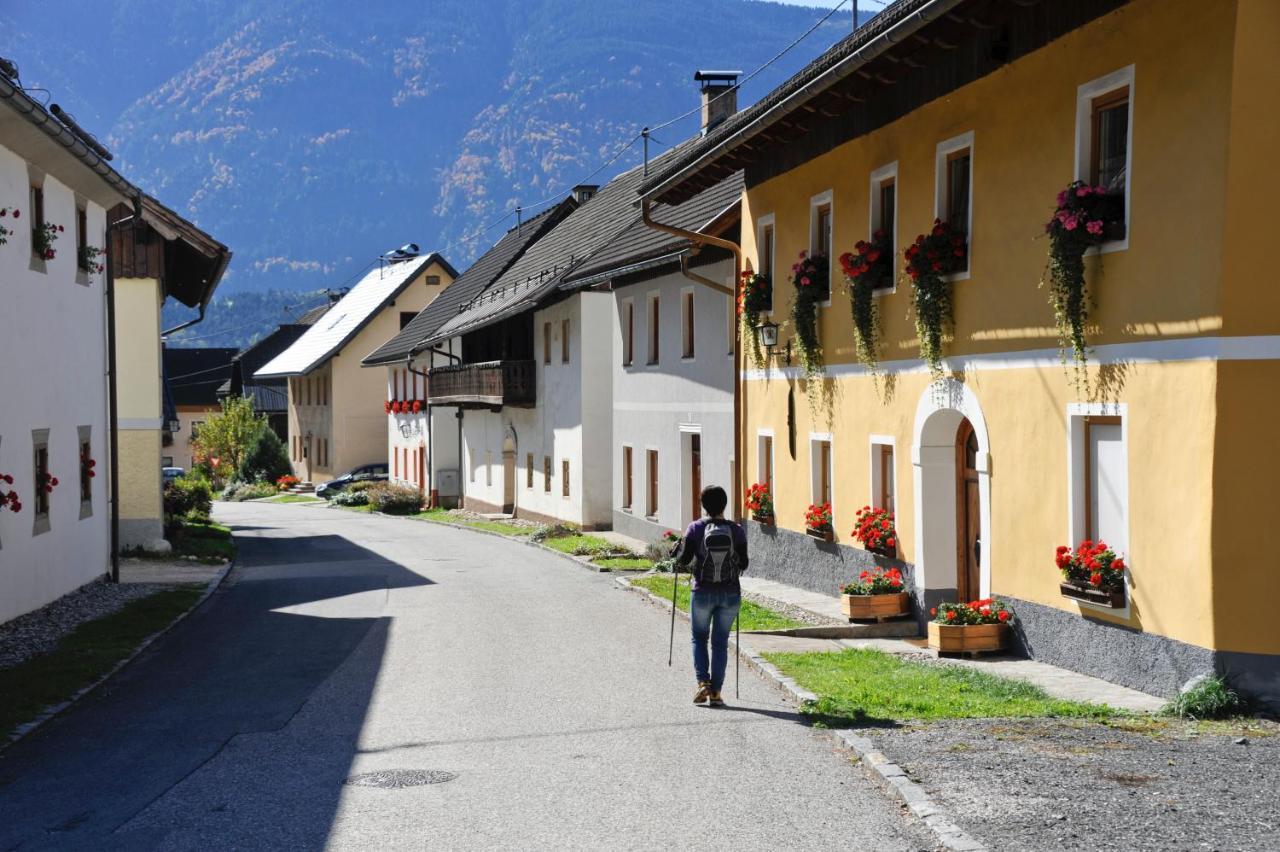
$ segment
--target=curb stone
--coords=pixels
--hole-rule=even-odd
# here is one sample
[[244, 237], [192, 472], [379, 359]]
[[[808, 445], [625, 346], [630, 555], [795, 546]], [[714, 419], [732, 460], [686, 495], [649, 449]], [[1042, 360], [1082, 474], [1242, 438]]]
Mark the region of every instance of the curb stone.
[[143, 640], [131, 654], [121, 660], [97, 680], [77, 692], [65, 701], [44, 709], [34, 720], [16, 728], [5, 741], [0, 741], [0, 753], [69, 709], [87, 695], [94, 691], [145, 652], [150, 646], [171, 631], [205, 604], [214, 592], [220, 588], [235, 566], [236, 562], [233, 558], [222, 569], [218, 575], [208, 581], [205, 590], [190, 608], [176, 617], [170, 624]]
[[[888, 796], [901, 802], [932, 831], [942, 847], [950, 852], [986, 852], [987, 847], [973, 838], [951, 820], [944, 810], [931, 799], [922, 786], [910, 779], [902, 768], [884, 755], [870, 739], [847, 730], [833, 729], [828, 732], [833, 734], [858, 757], [864, 770]], [[738, 655], [798, 706], [817, 700], [818, 696], [781, 672], [776, 666], [766, 660], [744, 641], [737, 646]], [[670, 601], [631, 583], [623, 576], [614, 579], [619, 586], [647, 597], [651, 603], [670, 612], [672, 605]], [[687, 614], [677, 609], [678, 613], [687, 620]]]

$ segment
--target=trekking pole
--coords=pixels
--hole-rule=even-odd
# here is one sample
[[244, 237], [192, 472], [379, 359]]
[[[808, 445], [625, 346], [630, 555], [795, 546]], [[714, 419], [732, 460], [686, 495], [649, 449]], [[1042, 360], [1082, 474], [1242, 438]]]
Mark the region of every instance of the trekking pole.
[[741, 607], [735, 619], [736, 634], [735, 645], [735, 699], [740, 698], [740, 657], [741, 653], [740, 642], [740, 621]]
[[676, 606], [676, 598], [678, 586], [678, 580], [679, 566], [677, 562], [673, 567], [673, 589], [671, 611], [671, 619], [668, 666], [672, 666], [673, 657], [674, 635], [674, 629]]

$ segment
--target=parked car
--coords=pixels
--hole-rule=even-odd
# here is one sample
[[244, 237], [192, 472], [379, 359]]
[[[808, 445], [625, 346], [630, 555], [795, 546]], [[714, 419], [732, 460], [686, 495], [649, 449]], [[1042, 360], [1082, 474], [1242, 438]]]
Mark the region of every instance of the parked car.
[[185, 475], [185, 469], [178, 467], [162, 467], [163, 484], [167, 484]]
[[317, 496], [327, 499], [342, 491], [355, 482], [369, 482], [388, 481], [388, 465], [384, 463], [376, 463], [359, 466], [340, 476], [318, 486], [316, 490]]

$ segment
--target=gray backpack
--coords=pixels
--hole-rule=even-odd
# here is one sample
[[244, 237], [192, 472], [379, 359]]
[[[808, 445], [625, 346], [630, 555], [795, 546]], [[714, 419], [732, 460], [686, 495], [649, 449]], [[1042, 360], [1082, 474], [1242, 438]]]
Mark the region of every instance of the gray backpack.
[[693, 572], [694, 577], [698, 583], [721, 583], [738, 579], [741, 573], [741, 568], [735, 544], [733, 524], [726, 520], [710, 520], [704, 528], [702, 544], [698, 560]]

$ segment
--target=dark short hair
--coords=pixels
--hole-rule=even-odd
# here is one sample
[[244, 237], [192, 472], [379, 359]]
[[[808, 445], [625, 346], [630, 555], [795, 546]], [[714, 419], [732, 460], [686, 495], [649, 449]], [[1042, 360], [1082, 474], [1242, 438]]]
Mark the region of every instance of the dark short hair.
[[702, 507], [709, 515], [714, 516], [723, 513], [728, 503], [728, 498], [724, 489], [719, 486], [708, 486], [702, 490], [700, 500]]

